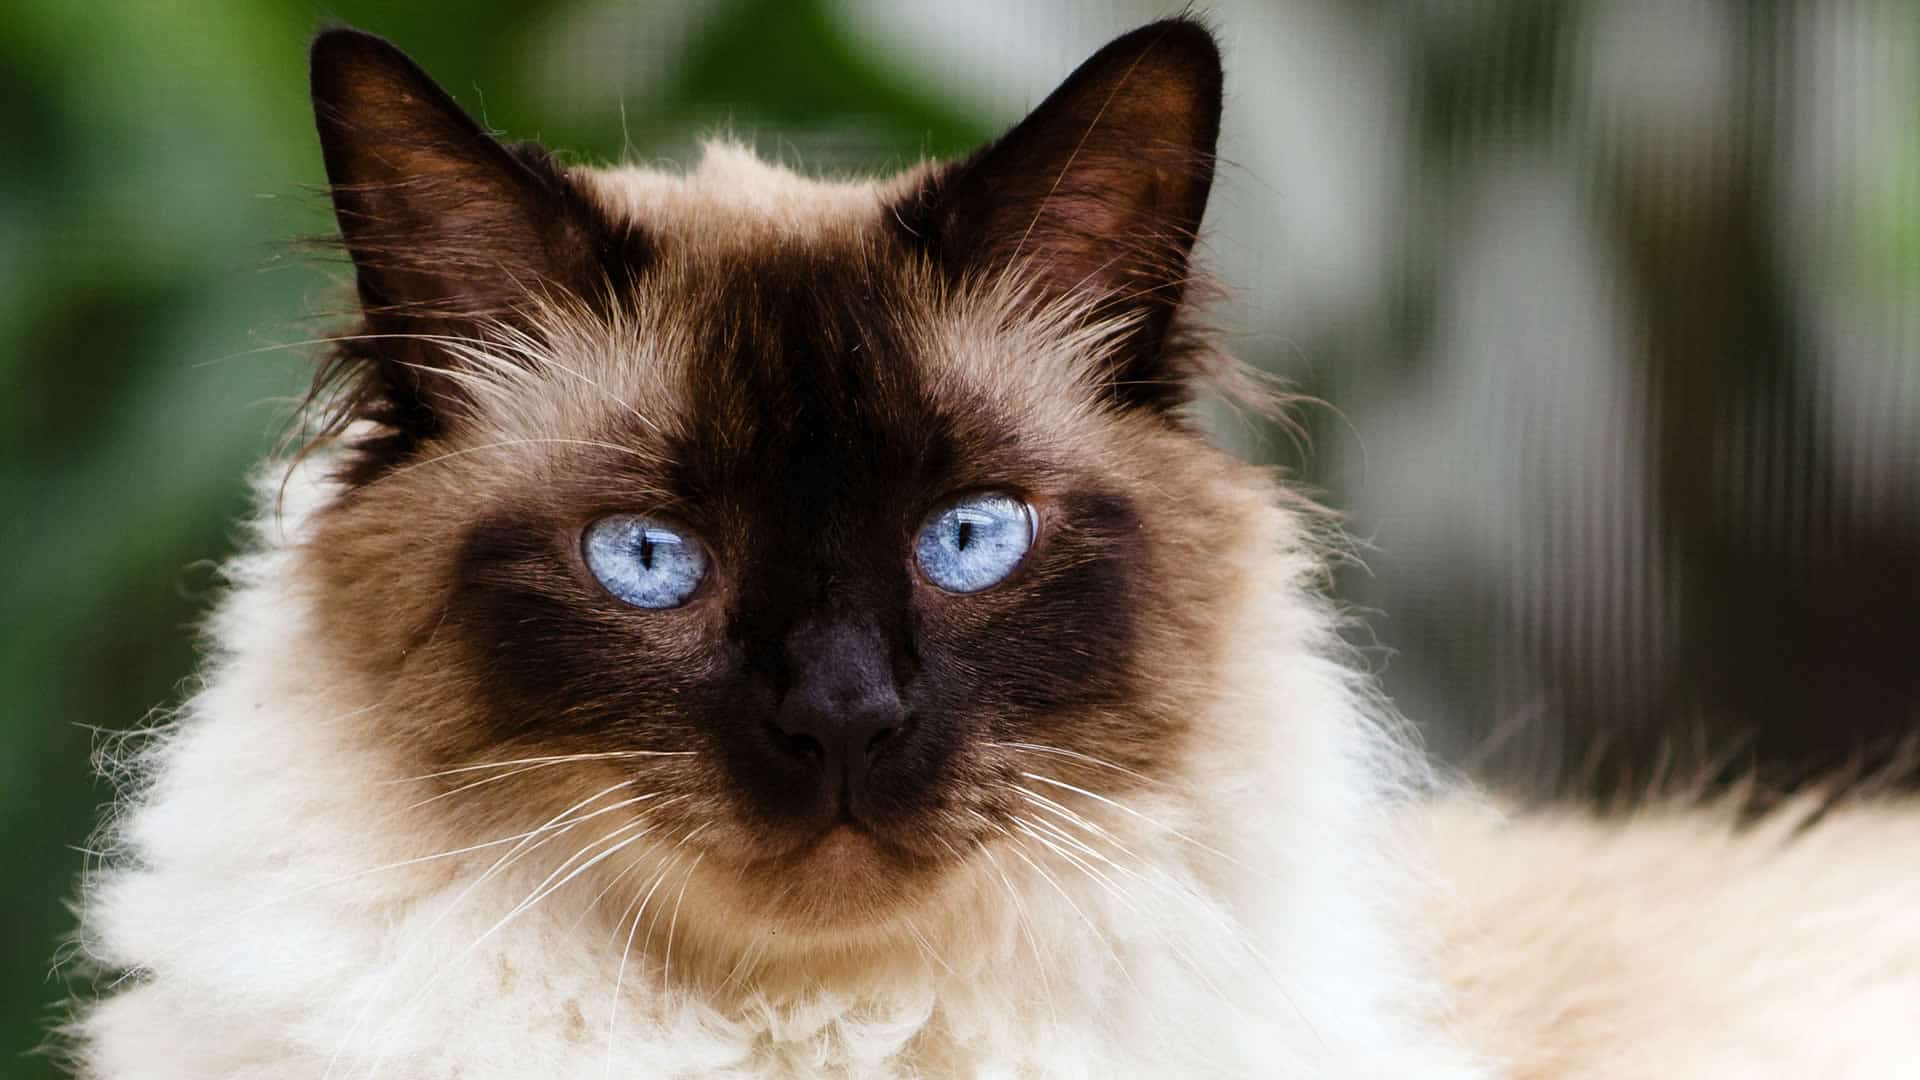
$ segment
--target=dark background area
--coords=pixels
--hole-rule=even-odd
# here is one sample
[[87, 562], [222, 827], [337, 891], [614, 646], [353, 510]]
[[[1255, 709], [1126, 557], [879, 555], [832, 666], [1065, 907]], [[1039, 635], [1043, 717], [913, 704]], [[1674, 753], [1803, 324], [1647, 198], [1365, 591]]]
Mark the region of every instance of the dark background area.
[[[1914, 0], [1461, 0], [1244, 0], [1210, 7], [1230, 64], [1225, 160], [1203, 255], [1229, 285], [1217, 317], [1236, 353], [1331, 404], [1302, 407], [1305, 444], [1221, 410], [1221, 438], [1285, 466], [1347, 512], [1366, 564], [1341, 573], [1342, 596], [1372, 614], [1369, 656], [1438, 752], [1502, 783], [1539, 792], [1633, 790], [1667, 774], [1758, 775], [1782, 785], [1884, 754], [1920, 727], [1920, 9]], [[5, 0], [0, 9], [0, 847], [8, 872], [0, 889], [0, 1076], [48, 1075], [31, 1049], [66, 989], [52, 962], [97, 806], [111, 794], [88, 768], [94, 739], [180, 699], [217, 562], [232, 549], [249, 467], [275, 444], [310, 370], [297, 343], [325, 332], [342, 299], [343, 269], [295, 243], [330, 229], [305, 93], [304, 42], [324, 20], [339, 19], [394, 37], [493, 127], [597, 161], [689, 162], [701, 134], [728, 130], [772, 157], [820, 170], [880, 170], [963, 149], [1019, 116], [1100, 41], [1172, 7], [1146, 3], [522, 0], [441, 6], [242, 0], [95, 5]]]

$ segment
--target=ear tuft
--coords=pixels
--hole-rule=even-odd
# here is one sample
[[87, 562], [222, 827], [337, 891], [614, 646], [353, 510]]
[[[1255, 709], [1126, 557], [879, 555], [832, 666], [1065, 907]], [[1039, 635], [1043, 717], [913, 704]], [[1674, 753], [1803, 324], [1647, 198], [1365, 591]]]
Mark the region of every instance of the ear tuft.
[[1208, 29], [1188, 18], [1148, 24], [1109, 43], [1081, 66], [1022, 122], [973, 157], [939, 172], [898, 211], [904, 239], [924, 247], [956, 275], [1007, 272], [1028, 276], [1043, 297], [1087, 296], [1097, 317], [1123, 315], [1134, 323], [1111, 377], [1116, 399], [1169, 405], [1185, 398], [1179, 375], [1160, 362], [1174, 317], [1186, 295], [1191, 253], [1212, 183], [1222, 100], [1222, 72], [1218, 48]]

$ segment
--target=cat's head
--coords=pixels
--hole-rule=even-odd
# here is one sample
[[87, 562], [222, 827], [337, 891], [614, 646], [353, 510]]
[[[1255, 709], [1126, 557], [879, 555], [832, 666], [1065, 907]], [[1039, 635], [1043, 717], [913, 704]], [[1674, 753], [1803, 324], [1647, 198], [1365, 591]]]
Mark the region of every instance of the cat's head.
[[303, 658], [361, 686], [373, 735], [451, 794], [436, 805], [482, 838], [589, 818], [607, 869], [682, 859], [734, 907], [802, 932], [863, 925], [926, 895], [979, 848], [1070, 824], [1062, 814], [1177, 776], [1185, 740], [1211, 699], [1229, 609], [1245, 600], [1243, 555], [1266, 487], [1203, 439], [1185, 413], [1196, 384], [1216, 362], [1187, 317], [1189, 258], [1210, 186], [1221, 99], [1219, 54], [1204, 28], [1180, 19], [1147, 26], [1103, 48], [1022, 123], [971, 157], [871, 183], [803, 179], [723, 144], [688, 174], [562, 167], [536, 146], [500, 144], [390, 44], [350, 30], [324, 33], [313, 46], [313, 92], [338, 221], [356, 270], [364, 325], [335, 355], [342, 494], [322, 510], [306, 555], [325, 655]]

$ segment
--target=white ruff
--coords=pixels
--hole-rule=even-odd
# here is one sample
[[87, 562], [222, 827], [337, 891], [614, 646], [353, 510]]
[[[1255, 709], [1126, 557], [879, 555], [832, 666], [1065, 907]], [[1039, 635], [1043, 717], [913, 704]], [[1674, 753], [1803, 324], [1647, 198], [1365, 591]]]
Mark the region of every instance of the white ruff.
[[[130, 765], [136, 786], [107, 836], [112, 864], [89, 879], [83, 900], [83, 947], [103, 971], [135, 971], [80, 1018], [74, 1032], [85, 1072], [102, 1077], [310, 1077], [1027, 1076], [1480, 1076], [1440, 1034], [1441, 1003], [1424, 995], [1412, 948], [1393, 931], [1410, 881], [1388, 853], [1387, 808], [1399, 800], [1403, 754], [1366, 702], [1364, 682], [1340, 664], [1331, 618], [1306, 584], [1319, 567], [1297, 521], [1274, 510], [1259, 551], [1230, 552], [1253, 582], [1236, 633], [1267, 646], [1229, 672], [1218, 712], [1201, 723], [1186, 777], [1128, 800], [1155, 823], [1118, 812], [1095, 818], [1114, 835], [1108, 864], [1080, 855], [1112, 888], [1056, 850], [1000, 844], [966, 871], [980, 880], [965, 911], [927, 920], [925, 942], [838, 985], [717, 997], [664, 991], [658, 957], [621, 964], [623, 937], [566, 891], [502, 923], [560, 860], [529, 858], [488, 880], [482, 876], [512, 844], [390, 868], [389, 864], [495, 838], [420, 836], [419, 793], [377, 747], [347, 738], [343, 715], [363, 709], [309, 664], [308, 598], [292, 586], [305, 515], [332, 495], [308, 466], [294, 475], [283, 512], [263, 514], [256, 550], [231, 564], [232, 590], [213, 621], [206, 681], [173, 724], [143, 737]], [[664, 895], [656, 911], [696, 910], [701, 897]]]

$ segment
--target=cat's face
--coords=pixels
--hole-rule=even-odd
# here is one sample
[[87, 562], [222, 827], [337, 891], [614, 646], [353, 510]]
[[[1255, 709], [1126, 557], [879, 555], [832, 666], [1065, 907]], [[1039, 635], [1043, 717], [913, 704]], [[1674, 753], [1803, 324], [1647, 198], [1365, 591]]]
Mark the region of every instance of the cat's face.
[[367, 311], [366, 337], [343, 351], [358, 426], [345, 470], [352, 489], [324, 513], [310, 559], [331, 656], [381, 702], [368, 723], [419, 773], [441, 772], [447, 810], [501, 835], [596, 812], [609, 870], [637, 859], [697, 861], [736, 907], [816, 930], [862, 924], [938, 887], [945, 872], [1036, 816], [1167, 776], [1207, 692], [1219, 612], [1240, 586], [1216, 553], [1233, 544], [1252, 485], [1179, 418], [1188, 383], [1207, 358], [1179, 322], [1187, 253], [1206, 197], [1219, 100], [1218, 60], [1204, 30], [1174, 22], [1139, 31], [1105, 49], [1024, 124], [972, 160], [869, 185], [809, 182], [721, 147], [692, 175], [556, 169], [537, 153], [494, 144], [390, 46], [354, 33], [325, 34], [315, 47], [315, 91], [330, 176]]

